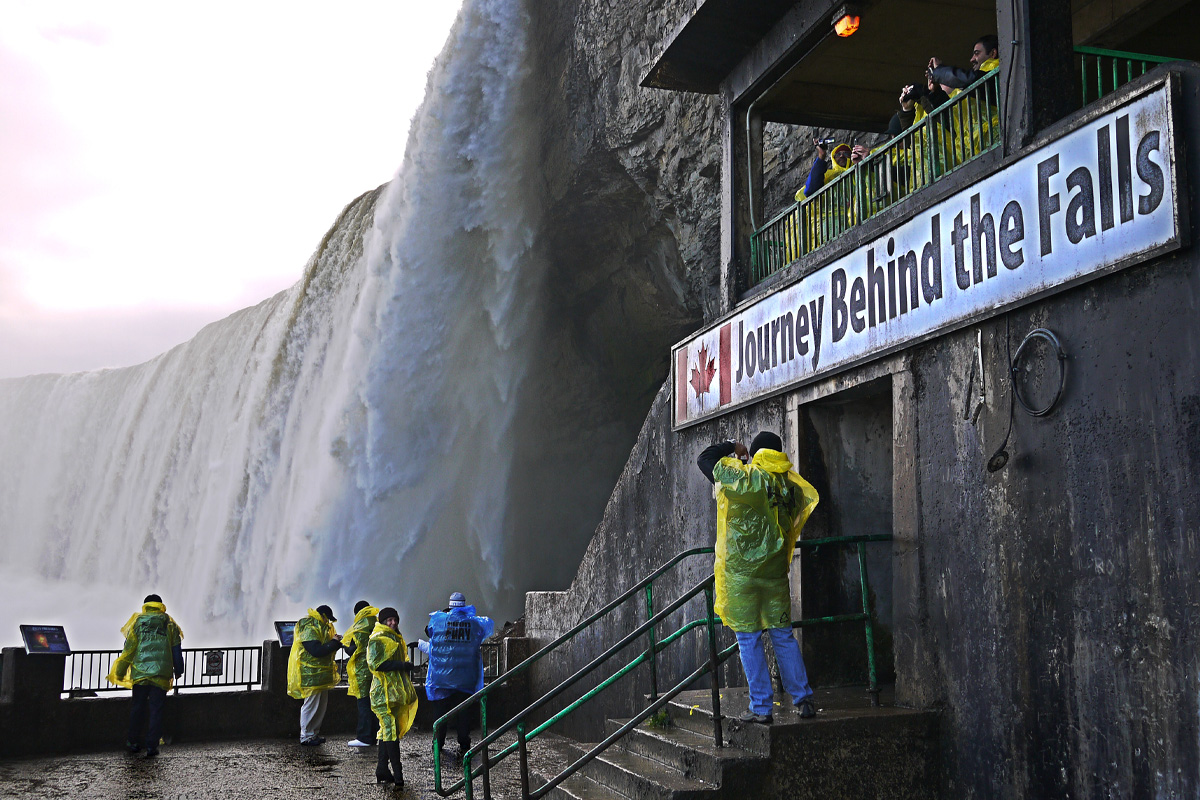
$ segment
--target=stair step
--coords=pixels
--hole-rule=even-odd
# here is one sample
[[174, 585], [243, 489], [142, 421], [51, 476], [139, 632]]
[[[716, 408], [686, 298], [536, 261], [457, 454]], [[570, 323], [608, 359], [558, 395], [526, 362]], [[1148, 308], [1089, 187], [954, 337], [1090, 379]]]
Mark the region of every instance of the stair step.
[[[569, 777], [552, 789], [544, 796], [553, 800], [629, 800], [629, 798], [601, 785], [584, 775], [578, 773]], [[531, 789], [539, 788], [548, 782], [547, 777], [534, 770], [531, 774]]]
[[[717, 786], [711, 783], [692, 778], [660, 762], [636, 754], [614, 745], [602, 753], [582, 768], [583, 774], [602, 786], [609, 788], [626, 797], [641, 800], [656, 798], [663, 800], [710, 800], [717, 796]], [[579, 743], [568, 746], [574, 759], [578, 759], [596, 745]]]
[[[771, 734], [769, 726], [758, 724], [740, 724], [733, 717], [745, 709], [740, 707], [736, 713], [722, 705], [724, 716], [722, 731], [724, 743], [760, 757], [770, 756], [770, 744]], [[674, 727], [706, 737], [711, 746], [713, 731], [713, 711], [704, 704], [697, 703], [685, 693], [669, 701], [667, 706], [669, 718]]]
[[[652, 727], [644, 723], [632, 730], [616, 744], [624, 749], [636, 755], [653, 760], [679, 772], [686, 777], [693, 778], [725, 789], [734, 783], [742, 787], [768, 764], [768, 759], [761, 755], [735, 746], [715, 747], [710, 730], [703, 734], [673, 725], [665, 727]], [[605, 732], [612, 734], [628, 720], [607, 720]]]

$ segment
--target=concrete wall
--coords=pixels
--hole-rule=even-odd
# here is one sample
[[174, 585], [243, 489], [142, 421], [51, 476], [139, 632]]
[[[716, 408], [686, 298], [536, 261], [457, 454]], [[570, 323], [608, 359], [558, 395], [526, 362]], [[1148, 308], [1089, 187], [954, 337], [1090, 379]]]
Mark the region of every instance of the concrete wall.
[[[943, 797], [1192, 797], [1200, 793], [1200, 503], [1200, 373], [1200, 253], [1189, 247], [693, 428], [672, 434], [667, 388], [657, 399], [573, 585], [568, 591], [527, 596], [528, 633], [542, 644], [613, 597], [679, 549], [712, 541], [714, 508], [708, 485], [693, 465], [695, 456], [709, 442], [766, 428], [783, 429], [789, 452], [813, 454], [808, 437], [841, 444], [805, 465], [815, 477], [825, 471], [827, 510], [846, 509], [843, 495], [857, 478], [878, 484], [885, 479], [878, 453], [855, 465], [854, 431], [884, 430], [877, 406], [853, 407], [885, 385], [891, 397], [891, 629], [898, 703], [942, 711]], [[985, 466], [1009, 426], [1008, 352], [1038, 325], [1054, 330], [1068, 352], [1066, 389], [1055, 411], [1041, 419], [1015, 412], [1007, 467], [991, 475]], [[1195, 208], [1200, 177], [1200, 82], [1194, 67], [1175, 67], [1183, 74], [1184, 209]], [[631, 611], [605, 624], [535, 676], [535, 694], [645, 617]], [[1057, 384], [1057, 359], [1043, 351], [1026, 360], [1018, 378], [1027, 392], [1045, 400]], [[615, 690], [574, 725], [585, 735], [602, 715], [627, 715], [647, 686], [644, 682]], [[981, 330], [988, 402], [976, 422], [963, 418], [974, 389], [967, 384]], [[847, 513], [814, 526], [885, 525], [878, 501], [888, 493], [879, 485], [867, 497], [866, 523]], [[821, 570], [800, 569], [799, 598], [810, 598]], [[967, 173], [930, 193], [930, 203], [980, 177]], [[670, 662], [675, 674], [699, 661], [699, 644]], [[710, 565], [697, 561], [673, 587], [698, 578]], [[875, 236], [886, 220], [857, 234]], [[822, 681], [839, 681], [822, 663]]]
[[[123, 746], [129, 721], [130, 697], [126, 696], [61, 699], [65, 656], [27, 655], [22, 648], [4, 648], [0, 662], [0, 757], [115, 749]], [[286, 695], [287, 660], [290, 648], [282, 648], [277, 641], [265, 641], [263, 648], [263, 681], [260, 689], [217, 692], [183, 691], [167, 695], [163, 735], [172, 743], [228, 739], [285, 738], [299, 736], [299, 713], [301, 702]], [[328, 707], [321, 734], [351, 738], [357, 726], [357, 702], [341, 687], [330, 690]], [[506, 720], [527, 703], [528, 687], [523, 680], [506, 685], [489, 708], [489, 719], [494, 726]], [[511, 638], [502, 641], [500, 667], [518, 662], [529, 654], [527, 639]], [[433, 707], [424, 700], [423, 686], [418, 686], [419, 705], [416, 726], [429, 731], [435, 719]]]

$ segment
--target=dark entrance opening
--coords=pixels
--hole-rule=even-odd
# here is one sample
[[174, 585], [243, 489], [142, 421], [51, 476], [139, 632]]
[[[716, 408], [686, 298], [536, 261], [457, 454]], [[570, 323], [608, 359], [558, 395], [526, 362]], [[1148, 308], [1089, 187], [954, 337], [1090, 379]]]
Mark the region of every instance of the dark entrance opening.
[[[798, 469], [822, 496], [801, 537], [806, 540], [842, 536], [892, 533], [893, 432], [892, 383], [890, 376], [800, 407], [798, 424]], [[859, 559], [855, 547], [825, 545], [799, 551], [800, 607], [793, 612], [804, 619], [862, 612]], [[862, 622], [845, 622], [803, 628], [803, 651], [811, 682], [817, 687], [868, 683], [865, 627]], [[877, 673], [880, 683], [894, 683], [895, 673], [892, 639], [892, 549], [890, 541], [867, 544], [867, 569], [870, 603], [873, 614]]]

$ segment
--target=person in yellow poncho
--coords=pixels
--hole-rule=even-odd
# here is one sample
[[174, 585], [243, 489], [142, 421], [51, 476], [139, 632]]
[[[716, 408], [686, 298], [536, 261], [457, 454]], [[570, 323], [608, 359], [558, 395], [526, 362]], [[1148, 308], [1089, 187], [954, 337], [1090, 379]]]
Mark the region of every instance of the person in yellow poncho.
[[297, 622], [288, 663], [288, 695], [303, 701], [300, 714], [300, 744], [307, 746], [317, 746], [326, 740], [318, 734], [326, 712], [328, 697], [327, 690], [337, 685], [339, 677], [333, 654], [342, 647], [341, 638], [332, 624], [337, 621], [329, 605], [320, 605]]
[[156, 757], [161, 736], [163, 710], [167, 692], [172, 687], [172, 674], [178, 678], [185, 672], [181, 644], [183, 635], [179, 627], [167, 613], [161, 598], [156, 593], [145, 597], [141, 611], [133, 615], [121, 629], [125, 638], [124, 647], [107, 676], [108, 682], [133, 690], [132, 705], [126, 748], [133, 754], [142, 749], [142, 730], [146, 729], [145, 748], [147, 757]]
[[372, 678], [367, 662], [367, 646], [368, 640], [377, 622], [378, 609], [372, 606], [366, 600], [361, 600], [354, 606], [355, 618], [343, 639], [349, 658], [347, 662], [348, 695], [357, 699], [358, 720], [356, 738], [348, 742], [348, 746], [358, 748], [370, 747], [376, 744], [378, 721], [371, 708], [370, 693]]
[[399, 741], [411, 728], [417, 709], [417, 695], [410, 678], [412, 664], [408, 661], [406, 644], [398, 630], [399, 616], [395, 608], [387, 607], [378, 612], [378, 620], [367, 644], [367, 662], [372, 674], [370, 694], [372, 709], [380, 721], [379, 752], [376, 770], [377, 783], [392, 782], [399, 788], [404, 784], [399, 745]]
[[816, 490], [793, 470], [778, 435], [764, 431], [755, 436], [748, 451], [740, 442], [724, 442], [707, 447], [696, 460], [701, 472], [713, 483], [717, 502], [717, 533], [715, 551], [715, 611], [725, 625], [735, 632], [749, 689], [750, 709], [738, 718], [744, 722], [772, 723], [773, 691], [761, 635], [767, 630], [772, 640], [782, 682], [803, 719], [815, 716], [804, 661], [791, 627], [791, 601], [788, 575], [796, 541], [802, 528], [819, 500]]

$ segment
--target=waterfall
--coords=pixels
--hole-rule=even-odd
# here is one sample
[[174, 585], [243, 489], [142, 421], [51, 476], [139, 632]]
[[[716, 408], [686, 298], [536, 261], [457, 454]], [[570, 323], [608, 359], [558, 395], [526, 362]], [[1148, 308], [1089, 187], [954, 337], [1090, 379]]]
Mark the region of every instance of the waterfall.
[[509, 493], [523, 448], [518, 409], [538, 334], [547, 263], [534, 245], [543, 214], [538, 148], [537, 103], [527, 58], [529, 22], [521, 3], [482, 0], [467, 3], [429, 79], [426, 101], [413, 122], [403, 164], [394, 181], [349, 205], [307, 265], [302, 280], [289, 290], [205, 328], [192, 340], [140, 366], [70, 375], [44, 375], [0, 381], [0, 540], [5, 556], [0, 572], [6, 617], [15, 622], [64, 621], [76, 646], [115, 641], [117, 627], [147, 592], [159, 592], [194, 644], [260, 640], [270, 635], [270, 622], [329, 601], [345, 625], [358, 598], [402, 608], [408, 638], [417, 637], [426, 612], [442, 607], [453, 589], [500, 617], [520, 614], [521, 590], [538, 586], [542, 561], [513, 551], [506, 528], [521, 523]]

